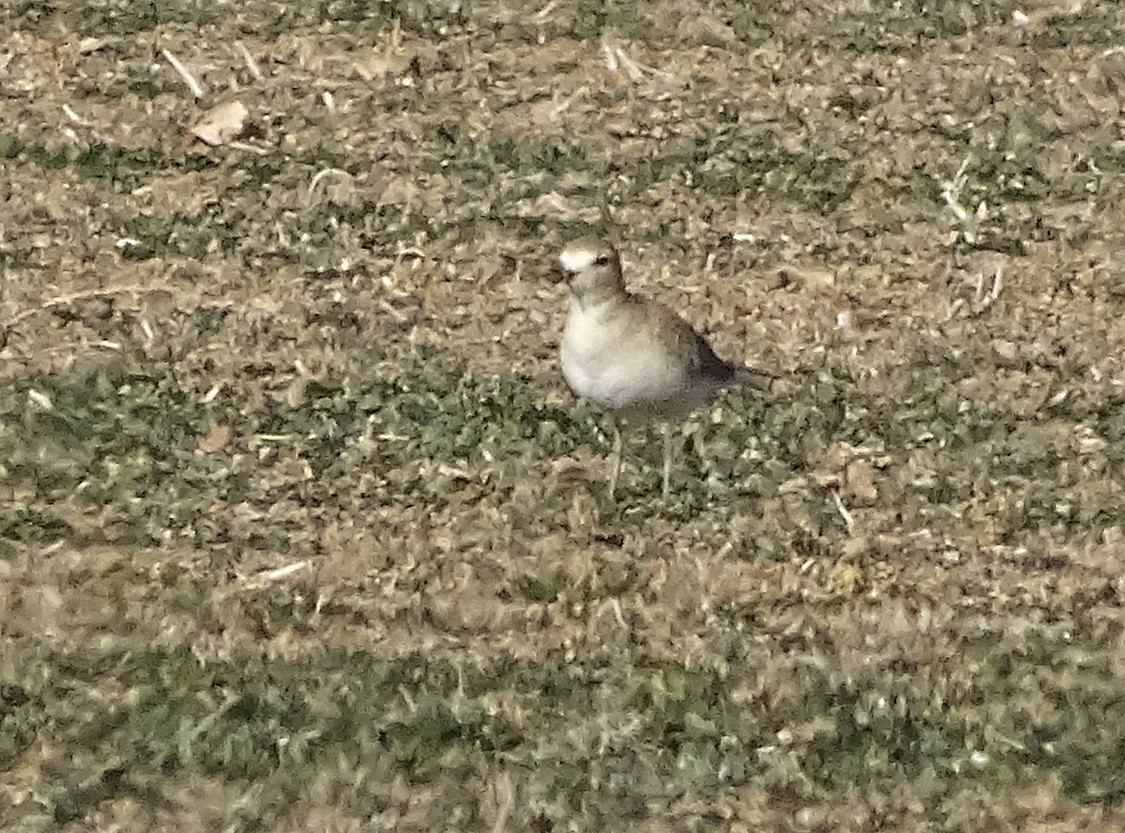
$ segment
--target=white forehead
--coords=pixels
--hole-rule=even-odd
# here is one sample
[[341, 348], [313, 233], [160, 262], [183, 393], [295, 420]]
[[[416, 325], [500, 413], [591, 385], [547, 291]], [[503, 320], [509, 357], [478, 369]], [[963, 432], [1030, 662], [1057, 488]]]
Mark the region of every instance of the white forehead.
[[579, 272], [590, 266], [597, 259], [597, 252], [589, 246], [577, 245], [570, 245], [563, 250], [559, 257], [560, 263], [564, 270], [571, 272]]

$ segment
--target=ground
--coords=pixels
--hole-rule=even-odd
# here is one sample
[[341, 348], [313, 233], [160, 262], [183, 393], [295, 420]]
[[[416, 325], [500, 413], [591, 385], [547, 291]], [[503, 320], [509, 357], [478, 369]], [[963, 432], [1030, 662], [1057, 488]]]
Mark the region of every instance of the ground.
[[[1125, 367], [1125, 7], [1112, 1], [787, 0], [775, 3], [263, 2], [11, 2], [0, 15], [0, 533], [0, 824], [5, 830], [1116, 831], [1125, 828]], [[658, 436], [634, 430], [616, 505], [607, 500], [608, 419], [564, 389], [555, 355], [567, 298], [552, 276], [558, 248], [590, 230], [618, 242], [634, 289], [663, 299], [711, 337], [718, 353], [779, 374], [774, 394], [729, 391], [683, 428], [670, 501], [660, 500]], [[234, 101], [247, 109], [207, 145], [191, 132]]]

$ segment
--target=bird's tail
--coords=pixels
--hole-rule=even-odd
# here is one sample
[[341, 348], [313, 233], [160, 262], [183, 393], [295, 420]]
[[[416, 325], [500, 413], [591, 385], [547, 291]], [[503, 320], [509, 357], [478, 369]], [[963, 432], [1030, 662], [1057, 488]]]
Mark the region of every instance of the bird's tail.
[[734, 372], [733, 377], [734, 384], [743, 385], [764, 392], [770, 392], [778, 378], [776, 375], [754, 368], [737, 365], [733, 367]]

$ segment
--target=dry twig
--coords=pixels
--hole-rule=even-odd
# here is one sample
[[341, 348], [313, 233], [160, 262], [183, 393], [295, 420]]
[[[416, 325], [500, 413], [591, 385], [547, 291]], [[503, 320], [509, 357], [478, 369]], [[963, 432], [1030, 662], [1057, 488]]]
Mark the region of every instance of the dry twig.
[[973, 159], [970, 154], [963, 161], [953, 179], [946, 181], [938, 180], [943, 198], [947, 206], [961, 227], [960, 232], [965, 241], [970, 244], [975, 244], [978, 238], [980, 225], [987, 217], [987, 206], [984, 200], [979, 203], [975, 212], [971, 212], [960, 204], [961, 194], [968, 181], [966, 172]]
[[956, 298], [950, 305], [945, 321], [952, 320], [963, 308], [968, 307], [967, 315], [971, 317], [980, 316], [996, 302], [1003, 288], [1003, 266], [997, 266], [990, 282], [986, 284], [984, 272], [978, 272], [973, 287], [973, 294], [971, 299], [960, 297]]
[[278, 568], [262, 571], [246, 578], [242, 583], [243, 588], [260, 588], [266, 585], [286, 578], [308, 567], [308, 561], [302, 560]]
[[245, 46], [241, 41], [236, 41], [235, 46], [243, 59], [252, 77], [256, 80], [261, 80], [262, 73], [258, 65], [253, 57]]
[[830, 490], [835, 507], [845, 524], [848, 534], [851, 535], [854, 527], [854, 518], [842, 502], [837, 489], [834, 488]]
[[330, 168], [321, 169], [312, 179], [307, 191], [306, 202], [308, 206], [314, 205], [318, 188], [325, 179], [330, 176], [335, 176], [343, 183], [345, 187], [350, 189], [354, 180], [353, 176], [343, 169], [335, 168]]
[[612, 73], [617, 73], [619, 69], [624, 71], [635, 84], [644, 81], [646, 77], [646, 73], [655, 76], [660, 76], [666, 79], [673, 77], [668, 73], [640, 63], [634, 60], [620, 47], [605, 40], [602, 44], [602, 50], [607, 69]]
[[196, 99], [202, 98], [205, 93], [203, 87], [179, 60], [167, 49], [162, 49], [161, 53], [173, 68], [181, 77], [187, 85]]

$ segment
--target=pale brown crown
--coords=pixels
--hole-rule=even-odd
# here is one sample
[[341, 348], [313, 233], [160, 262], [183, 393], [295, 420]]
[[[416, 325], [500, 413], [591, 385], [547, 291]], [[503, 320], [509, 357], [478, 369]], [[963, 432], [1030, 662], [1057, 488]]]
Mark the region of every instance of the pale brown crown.
[[625, 290], [619, 254], [612, 246], [600, 238], [586, 237], [570, 242], [560, 253], [559, 261], [574, 296], [580, 303], [595, 302], [623, 294]]

